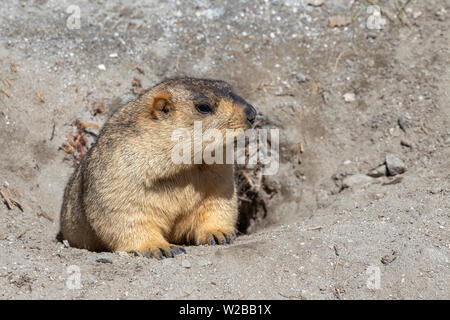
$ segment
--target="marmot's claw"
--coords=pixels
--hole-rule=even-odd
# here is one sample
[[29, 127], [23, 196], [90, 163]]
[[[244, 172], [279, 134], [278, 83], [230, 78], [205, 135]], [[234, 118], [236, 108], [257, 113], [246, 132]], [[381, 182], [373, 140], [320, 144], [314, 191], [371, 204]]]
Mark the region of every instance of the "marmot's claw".
[[226, 241], [228, 244], [232, 244], [234, 239], [236, 238], [236, 235], [233, 231], [232, 233], [226, 234], [225, 233]]
[[217, 232], [208, 236], [206, 244], [207, 243], [211, 245], [215, 245], [217, 244], [222, 245], [231, 244], [236, 237], [236, 235], [234, 232], [228, 233]]
[[186, 250], [182, 247], [174, 246], [170, 246], [170, 249], [172, 249], [173, 256], [184, 253], [186, 253]]
[[157, 258], [155, 259], [160, 260], [164, 258], [164, 256], [162, 254], [160, 249], [157, 249], [152, 251], [146, 250], [145, 249], [142, 253], [142, 255], [148, 258]]
[[172, 258], [179, 254], [186, 253], [186, 251], [184, 248], [172, 245], [167, 247], [155, 249], [156, 250], [143, 250], [142, 255], [148, 258], [155, 258], [159, 260], [166, 258]]

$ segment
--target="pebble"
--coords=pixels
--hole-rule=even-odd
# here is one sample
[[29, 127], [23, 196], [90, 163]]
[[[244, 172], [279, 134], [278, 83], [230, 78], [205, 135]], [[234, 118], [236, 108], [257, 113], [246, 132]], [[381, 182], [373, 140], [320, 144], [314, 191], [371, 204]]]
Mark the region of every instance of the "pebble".
[[406, 131], [407, 125], [405, 121], [402, 117], [399, 117], [397, 120], [398, 125], [402, 131], [403, 130], [405, 133]]
[[404, 173], [407, 170], [403, 161], [392, 154], [388, 154], [386, 157], [386, 163], [387, 171], [389, 175], [393, 176]]
[[181, 264], [181, 266], [188, 269], [191, 268], [191, 264], [188, 260], [184, 259]]
[[319, 6], [323, 5], [324, 1], [325, 0], [309, 0], [308, 3], [310, 5], [315, 7], [319, 7]]
[[119, 255], [120, 256], [125, 257], [129, 257], [129, 253], [124, 251], [116, 251], [115, 253]]
[[411, 148], [412, 148], [412, 142], [407, 139], [403, 138], [402, 140], [401, 138], [401, 145]]
[[364, 174], [356, 174], [347, 177], [343, 179], [342, 183], [344, 188], [351, 188], [363, 185], [369, 183], [373, 181], [373, 178]]
[[351, 92], [349, 92], [343, 95], [345, 103], [346, 102], [354, 102], [356, 100], [356, 96], [355, 93]]
[[99, 263], [106, 263], [111, 264], [113, 263], [112, 259], [104, 257], [98, 257], [95, 261]]
[[104, 64], [100, 64], [99, 66], [98, 64], [98, 69], [104, 71], [106, 70], [106, 68]]
[[69, 242], [67, 240], [63, 240], [62, 242], [65, 248], [69, 248], [70, 246]]
[[412, 15], [414, 19], [416, 19], [422, 15], [422, 12], [420, 11], [414, 11]]
[[382, 165], [370, 171], [367, 175], [371, 177], [377, 177], [386, 176], [387, 174], [387, 170], [386, 165]]
[[300, 72], [296, 74], [296, 79], [298, 83], [303, 83], [307, 81], [307, 77], [302, 73], [300, 73]]
[[201, 259], [199, 262], [199, 265], [202, 266], [207, 266], [212, 265], [212, 262], [208, 260]]

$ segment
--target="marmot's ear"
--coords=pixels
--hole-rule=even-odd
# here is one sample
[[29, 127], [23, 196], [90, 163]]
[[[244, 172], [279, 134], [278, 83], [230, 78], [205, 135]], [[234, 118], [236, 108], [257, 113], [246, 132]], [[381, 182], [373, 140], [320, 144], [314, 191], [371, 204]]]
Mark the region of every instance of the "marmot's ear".
[[173, 108], [173, 106], [171, 102], [171, 98], [170, 94], [166, 91], [162, 91], [154, 95], [152, 102], [151, 100], [149, 106], [149, 108], [150, 114], [152, 118], [157, 119], [161, 117], [161, 115], [168, 114]]

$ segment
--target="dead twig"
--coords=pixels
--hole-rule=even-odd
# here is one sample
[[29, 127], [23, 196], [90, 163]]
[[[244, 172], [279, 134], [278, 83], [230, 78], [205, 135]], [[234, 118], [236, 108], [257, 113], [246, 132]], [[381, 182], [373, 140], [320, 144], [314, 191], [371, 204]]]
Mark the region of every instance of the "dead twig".
[[11, 97], [11, 94], [4, 89], [2, 88], [0, 91], [8, 97], [8, 98]]
[[[11, 210], [13, 206], [17, 206], [16, 207], [23, 212], [24, 210], [24, 206], [18, 201], [14, 199], [7, 195], [7, 194], [4, 190], [0, 189], [0, 194], [2, 197], [9, 210]], [[7, 189], [7, 187], [4, 188]]]
[[39, 205], [38, 208], [37, 216], [41, 216], [45, 218], [51, 222], [55, 222], [54, 221], [53, 217], [50, 216], [45, 212], [43, 210]]
[[338, 251], [338, 249], [336, 245], [333, 245], [333, 248], [336, 256], [335, 267], [333, 273], [333, 278], [336, 278], [337, 273], [337, 269], [339, 265], [340, 261], [340, 255]]
[[17, 65], [18, 67], [17, 63], [13, 62], [11, 62], [10, 67], [11, 72], [15, 73], [19, 73], [18, 72]]
[[335, 73], [337, 69], [339, 62], [343, 55], [347, 50], [348, 49], [344, 49], [338, 56], [335, 62], [333, 70], [333, 73]]
[[11, 84], [9, 80], [8, 81], [8, 77], [7, 79], [6, 77], [2, 79], [3, 84], [7, 87], [10, 88], [11, 88]]
[[43, 103], [45, 102], [45, 98], [44, 94], [40, 91], [37, 91], [37, 95], [39, 102], [39, 103]]
[[398, 2], [398, 0], [394, 0], [394, 4], [397, 10], [397, 16], [401, 23], [405, 25], [409, 28], [411, 28], [411, 26], [408, 21], [403, 18], [402, 13], [406, 16], [407, 16], [405, 9], [405, 8], [408, 4], [410, 0], [406, 0], [401, 6]]
[[11, 210], [13, 206], [13, 204], [9, 198], [4, 192], [4, 191], [0, 189], [0, 194], [2, 197], [4, 201], [8, 208], [9, 209]]
[[248, 172], [246, 171], [242, 171], [243, 176], [245, 177], [251, 188], [252, 189], [254, 189], [255, 185]]
[[424, 122], [423, 124], [422, 120], [419, 120], [420, 129], [421, 129], [423, 133], [428, 134], [428, 132], [425, 127]]
[[140, 63], [138, 64], [133, 68], [135, 69], [140, 73], [143, 75], [145, 74], [145, 73]]
[[97, 100], [92, 103], [92, 110], [93, 116], [96, 116], [98, 114], [102, 114], [106, 112], [106, 106], [104, 97], [103, 97], [99, 100]]
[[298, 152], [302, 153], [304, 152], [304, 148], [302, 143], [301, 141], [299, 142], [295, 144], [294, 143], [293, 149], [294, 153], [298, 153]]
[[17, 239], [20, 239], [30, 230], [28, 229], [24, 231], [18, 236], [17, 235]]
[[74, 123], [76, 126], [78, 130], [82, 131], [87, 128], [91, 127], [98, 130], [100, 129], [100, 127], [97, 123], [89, 121], [82, 121], [77, 119]]
[[55, 133], [55, 125], [56, 127], [55, 122], [53, 122], [52, 130], [50, 138], [50, 141], [52, 141], [54, 137]]

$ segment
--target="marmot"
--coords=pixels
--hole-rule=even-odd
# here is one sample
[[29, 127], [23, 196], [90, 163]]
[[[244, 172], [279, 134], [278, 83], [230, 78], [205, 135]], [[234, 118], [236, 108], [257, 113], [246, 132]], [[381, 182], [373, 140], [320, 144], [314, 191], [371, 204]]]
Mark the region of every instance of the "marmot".
[[104, 125], [97, 140], [81, 161], [71, 177], [65, 190], [60, 219], [60, 237], [68, 241], [71, 246], [96, 251], [121, 251], [134, 252], [159, 259], [185, 252], [183, 244], [230, 244], [235, 237], [235, 230], [238, 213], [233, 164], [174, 164], [171, 158], [171, 152], [176, 142], [171, 139], [173, 131], [180, 128], [194, 128], [194, 121], [201, 121], [204, 129], [214, 128], [224, 132], [228, 129], [249, 129], [256, 117], [256, 110], [242, 98], [232, 92], [231, 87], [224, 81], [188, 78], [163, 81], [115, 112]]

